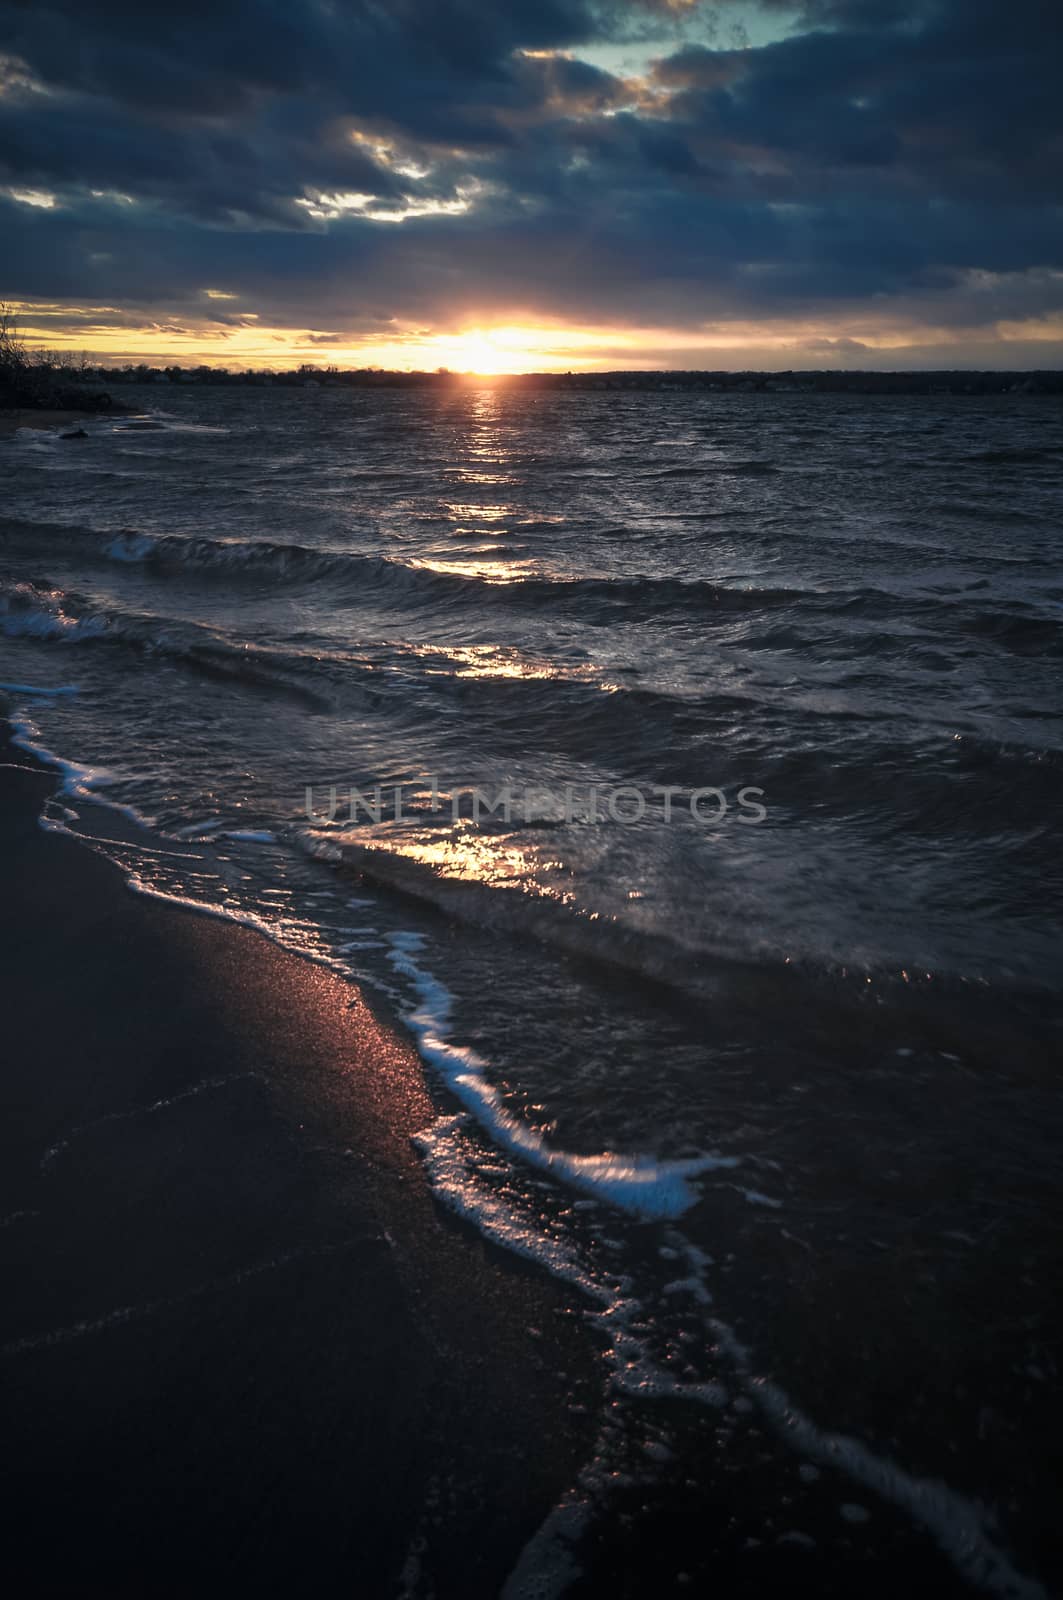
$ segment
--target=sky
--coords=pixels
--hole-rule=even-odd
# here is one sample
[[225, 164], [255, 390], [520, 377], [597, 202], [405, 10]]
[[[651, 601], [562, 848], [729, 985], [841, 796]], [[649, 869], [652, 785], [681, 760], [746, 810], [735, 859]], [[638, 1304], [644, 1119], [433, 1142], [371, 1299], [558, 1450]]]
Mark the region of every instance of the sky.
[[281, 368], [301, 364], [500, 371], [632, 368], [1063, 367], [1063, 0], [209, 0], [164, 5], [135, 0], [0, 0], [0, 290], [28, 342], [111, 362]]

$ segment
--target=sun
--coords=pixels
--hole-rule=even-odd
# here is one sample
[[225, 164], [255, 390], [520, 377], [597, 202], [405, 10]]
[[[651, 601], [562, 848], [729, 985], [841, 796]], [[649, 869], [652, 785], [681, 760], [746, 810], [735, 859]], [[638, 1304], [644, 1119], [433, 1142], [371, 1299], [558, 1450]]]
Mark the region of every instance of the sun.
[[488, 336], [477, 332], [460, 336], [455, 340], [452, 364], [460, 370], [487, 376], [495, 375], [511, 369], [506, 365], [508, 352], [503, 349]]
[[440, 354], [441, 362], [455, 371], [490, 376], [523, 371], [527, 366], [529, 355], [535, 343], [534, 330], [510, 328], [496, 328], [491, 330], [473, 329], [450, 335], [439, 335], [431, 342]]

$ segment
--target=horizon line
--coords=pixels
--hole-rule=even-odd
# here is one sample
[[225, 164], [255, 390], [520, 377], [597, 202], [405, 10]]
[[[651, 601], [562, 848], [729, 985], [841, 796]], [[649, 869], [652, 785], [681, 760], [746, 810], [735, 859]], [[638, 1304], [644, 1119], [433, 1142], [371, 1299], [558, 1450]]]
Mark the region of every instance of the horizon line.
[[[231, 375], [314, 376], [336, 377], [369, 375], [384, 377], [420, 377], [434, 380], [480, 378], [496, 382], [510, 382], [536, 378], [544, 380], [671, 377], [752, 378], [789, 377], [924, 377], [963, 374], [973, 376], [1063, 376], [1063, 364], [1038, 367], [963, 365], [944, 367], [855, 367], [842, 366], [771, 368], [765, 367], [640, 367], [549, 369], [530, 368], [520, 372], [490, 372], [472, 368], [440, 368], [318, 365], [309, 361], [287, 366], [225, 365], [213, 362], [197, 362], [194, 366], [172, 361], [159, 364], [141, 360], [112, 361], [85, 359], [84, 369], [105, 372], [133, 371], [198, 373], [204, 371]], [[46, 356], [51, 353], [44, 347], [33, 353]]]

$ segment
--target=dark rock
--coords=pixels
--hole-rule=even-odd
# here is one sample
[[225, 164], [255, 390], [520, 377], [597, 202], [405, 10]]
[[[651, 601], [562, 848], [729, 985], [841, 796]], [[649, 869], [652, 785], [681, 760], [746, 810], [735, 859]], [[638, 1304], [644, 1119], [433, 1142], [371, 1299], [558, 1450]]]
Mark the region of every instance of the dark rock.
[[79, 427], [78, 429], [67, 432], [60, 435], [61, 439], [67, 440], [88, 438], [87, 430]]

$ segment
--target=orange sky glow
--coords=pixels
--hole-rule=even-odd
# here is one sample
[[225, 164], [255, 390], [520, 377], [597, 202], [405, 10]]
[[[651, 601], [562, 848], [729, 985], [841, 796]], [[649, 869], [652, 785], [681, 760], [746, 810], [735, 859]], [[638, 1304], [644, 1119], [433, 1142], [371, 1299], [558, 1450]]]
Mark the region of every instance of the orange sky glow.
[[946, 329], [884, 324], [869, 328], [863, 320], [822, 324], [809, 321], [765, 324], [732, 321], [698, 329], [657, 327], [579, 327], [558, 323], [512, 321], [466, 325], [450, 330], [393, 327], [374, 337], [266, 325], [225, 290], [202, 290], [203, 310], [225, 312], [224, 327], [206, 315], [138, 318], [116, 307], [16, 301], [11, 307], [21, 336], [30, 347], [81, 355], [100, 365], [145, 364], [285, 369], [301, 365], [450, 371], [489, 376], [535, 371], [547, 372], [655, 369], [796, 368], [907, 364], [906, 356], [935, 357], [943, 364], [1000, 364], [1005, 351], [1013, 346], [1015, 366], [1037, 358], [1037, 347], [1063, 338], [1063, 316], [996, 324], [990, 342], [963, 327]]

